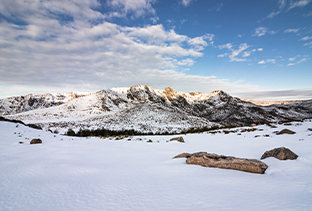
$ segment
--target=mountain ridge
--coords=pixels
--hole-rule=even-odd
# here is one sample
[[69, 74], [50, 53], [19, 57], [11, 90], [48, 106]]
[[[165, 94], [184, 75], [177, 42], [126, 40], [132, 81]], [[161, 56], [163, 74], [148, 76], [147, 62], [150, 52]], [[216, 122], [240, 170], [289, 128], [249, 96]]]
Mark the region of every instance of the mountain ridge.
[[[94, 129], [103, 128], [111, 130], [134, 130], [142, 132], [157, 133], [179, 133], [194, 128], [210, 128], [223, 126], [232, 127], [249, 125], [253, 123], [267, 123], [279, 121], [299, 120], [312, 117], [312, 100], [302, 101], [296, 101], [286, 104], [273, 104], [265, 106], [257, 105], [232, 96], [221, 90], [217, 90], [211, 93], [197, 92], [186, 93], [176, 91], [172, 87], [168, 87], [163, 90], [155, 89], [146, 85], [131, 86], [133, 87], [114, 88], [93, 93], [87, 93], [81, 94], [73, 93], [60, 96], [56, 99], [56, 95], [47, 94], [24, 97], [17, 97], [14, 102], [14, 97], [3, 99], [0, 100], [0, 111], [2, 115], [9, 119], [14, 119], [37, 125], [43, 128], [64, 133], [70, 128], [76, 131], [83, 129]], [[30, 99], [35, 102], [29, 104]]]

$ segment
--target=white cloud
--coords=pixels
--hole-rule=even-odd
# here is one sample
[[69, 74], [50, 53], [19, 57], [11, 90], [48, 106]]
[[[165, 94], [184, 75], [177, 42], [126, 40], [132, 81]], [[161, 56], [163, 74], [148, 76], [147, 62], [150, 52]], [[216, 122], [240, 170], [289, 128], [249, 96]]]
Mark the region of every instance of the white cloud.
[[291, 1], [290, 5], [288, 9], [289, 10], [290, 10], [296, 7], [303, 7], [307, 5], [312, 1], [310, 0], [298, 0], [296, 1]]
[[262, 64], [271, 63], [275, 64], [276, 62], [276, 60], [274, 59], [265, 59], [267, 60], [262, 60], [258, 62], [258, 64]]
[[279, 32], [277, 31], [267, 29], [269, 28], [263, 27], [258, 27], [257, 29], [256, 27], [254, 34], [251, 36], [255, 36], [260, 37], [266, 34], [267, 33], [272, 34], [276, 34]]
[[186, 7], [189, 6], [192, 0], [181, 0], [181, 4]]
[[251, 52], [249, 51], [250, 52], [246, 51], [245, 51], [242, 56], [243, 57], [247, 57], [251, 55]]
[[218, 55], [218, 57], [223, 58], [223, 57], [228, 55], [229, 54], [226, 53]]
[[291, 63], [287, 64], [287, 66], [291, 66], [302, 63], [303, 62], [305, 62], [309, 59], [307, 58], [302, 58], [302, 59], [295, 63]]
[[150, 18], [150, 20], [154, 23], [152, 24], [156, 24], [159, 19], [159, 17], [157, 16], [153, 17]]
[[115, 11], [110, 13], [108, 17], [124, 17], [128, 14], [132, 14], [133, 16], [137, 18], [141, 16], [145, 16], [147, 14], [156, 14], [155, 10], [152, 6], [152, 4], [156, 2], [156, 0], [108, 0], [106, 4], [115, 10]]
[[250, 46], [247, 45], [247, 43], [242, 43], [244, 44], [240, 44], [239, 48], [236, 50], [232, 50], [232, 54], [229, 56], [230, 60], [230, 62], [235, 61], [246, 61], [246, 59], [240, 59], [236, 57], [242, 52], [250, 47]]
[[301, 29], [298, 28], [296, 29], [290, 29], [284, 30], [284, 33], [292, 33], [292, 32], [296, 33]]
[[[213, 41], [214, 35], [212, 34], [208, 34], [198, 37], [196, 37], [191, 39], [187, 39], [189, 40], [187, 41], [189, 45], [194, 46], [195, 49], [199, 50], [203, 50], [203, 48], [209, 45], [213, 45], [214, 42]], [[209, 43], [206, 42], [208, 41]]]
[[266, 27], [259, 27], [255, 29], [255, 33], [251, 36], [258, 36], [258, 37], [262, 36], [266, 34], [268, 30]]
[[191, 66], [195, 63], [194, 60], [193, 60], [189, 58], [182, 60], [178, 62], [178, 65], [185, 66]]
[[258, 48], [257, 50], [261, 52], [262, 50], [263, 52], [263, 48]]
[[227, 44], [217, 46], [220, 48], [218, 49], [224, 49], [224, 48], [228, 49], [232, 49], [233, 45], [231, 43], [227, 43]]
[[306, 41], [312, 39], [312, 35], [311, 37], [307, 36], [303, 37], [299, 40], [304, 41]]
[[[4, 20], [0, 23], [0, 38], [1, 42], [0, 55], [0, 84], [11, 88], [5, 92], [12, 95], [14, 90], [24, 90], [36, 92], [83, 91], [95, 91], [105, 88], [109, 88], [117, 86], [129, 86], [142, 83], [161, 88], [168, 86], [172, 86], [181, 91], [209, 91], [220, 89], [235, 91], [247, 90], [257, 90], [256, 86], [234, 83], [211, 76], [203, 76], [189, 75], [179, 72], [180, 68], [193, 65], [197, 57], [203, 56], [202, 50], [206, 47], [213, 44], [214, 35], [208, 34], [196, 37], [190, 37], [178, 34], [173, 30], [166, 30], [161, 24], [142, 27], [127, 27], [109, 22], [107, 18], [129, 14], [133, 17], [143, 16], [147, 14], [156, 14], [151, 6], [154, 1], [143, 0], [123, 1], [109, 1], [108, 6], [115, 8], [115, 13], [100, 14], [95, 8], [101, 3], [95, 0], [78, 0], [74, 2], [69, 0], [60, 1], [13, 1], [1, 1], [0, 13], [6, 17], [15, 17], [25, 21], [26, 25], [19, 26]], [[243, 44], [239, 49], [233, 52], [233, 59], [247, 47]], [[66, 22], [61, 22], [62, 17], [72, 17]]]

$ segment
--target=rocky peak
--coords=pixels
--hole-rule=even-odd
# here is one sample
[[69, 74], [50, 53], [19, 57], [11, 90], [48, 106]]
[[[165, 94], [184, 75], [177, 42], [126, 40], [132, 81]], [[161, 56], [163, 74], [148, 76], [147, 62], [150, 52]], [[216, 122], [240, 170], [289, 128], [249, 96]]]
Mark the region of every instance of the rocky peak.
[[166, 97], [169, 101], [171, 101], [177, 98], [178, 94], [178, 92], [171, 87], [166, 87], [164, 91], [164, 93]]

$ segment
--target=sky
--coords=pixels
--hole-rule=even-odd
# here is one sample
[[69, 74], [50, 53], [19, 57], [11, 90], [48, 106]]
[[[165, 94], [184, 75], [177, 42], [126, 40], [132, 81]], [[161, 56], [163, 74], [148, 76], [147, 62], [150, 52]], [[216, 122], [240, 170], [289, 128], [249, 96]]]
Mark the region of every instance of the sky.
[[210, 92], [221, 89], [230, 94], [238, 97], [261, 100], [279, 100], [312, 99], [312, 0], [159, 0], [0, 0], [0, 98], [31, 93], [82, 92], [92, 92], [115, 87], [127, 87], [140, 84], [145, 84], [157, 89], [164, 89], [169, 86], [178, 91], [189, 92]]

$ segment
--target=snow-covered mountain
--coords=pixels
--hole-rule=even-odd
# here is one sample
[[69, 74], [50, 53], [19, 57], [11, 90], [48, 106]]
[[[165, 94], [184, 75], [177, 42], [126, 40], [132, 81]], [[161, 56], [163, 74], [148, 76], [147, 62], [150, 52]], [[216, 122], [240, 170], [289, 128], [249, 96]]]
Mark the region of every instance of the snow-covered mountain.
[[209, 128], [217, 126], [238, 126], [249, 125], [253, 123], [264, 123], [280, 121], [299, 120], [312, 117], [312, 100], [287, 103], [272, 104], [268, 106], [257, 105], [232, 96], [220, 90], [209, 93], [198, 92], [188, 93], [178, 92], [169, 86], [164, 90], [154, 89], [145, 85], [139, 85], [127, 88], [114, 88], [93, 93], [79, 93], [30, 95], [8, 98], [0, 100], [0, 113], [9, 119], [15, 119], [23, 121], [28, 124], [35, 124], [47, 129], [64, 133], [70, 128], [76, 132], [81, 129], [94, 129], [103, 128], [109, 130], [133, 130], [146, 133], [179, 133], [194, 128]]

